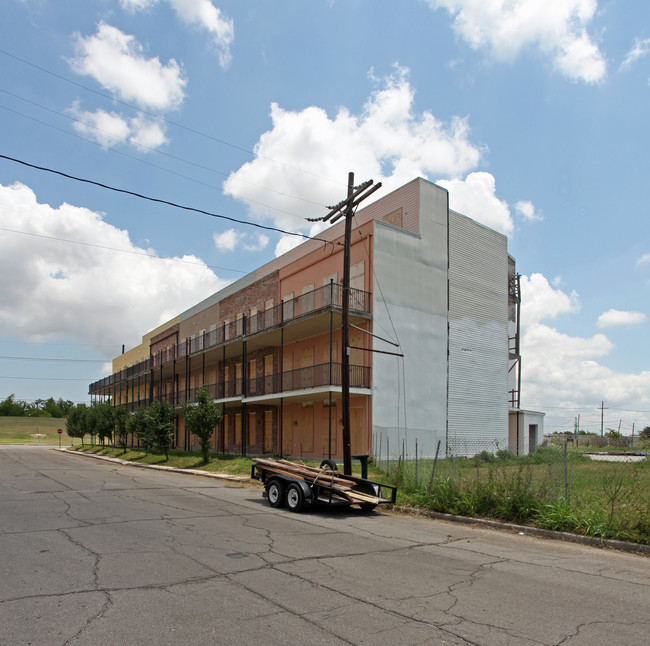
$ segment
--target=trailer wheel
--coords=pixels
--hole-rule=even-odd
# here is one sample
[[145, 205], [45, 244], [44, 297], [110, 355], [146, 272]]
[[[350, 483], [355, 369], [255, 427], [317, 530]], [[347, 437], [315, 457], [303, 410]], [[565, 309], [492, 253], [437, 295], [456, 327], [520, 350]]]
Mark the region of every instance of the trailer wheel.
[[267, 487], [267, 495], [270, 506], [277, 508], [282, 507], [284, 503], [284, 488], [281, 482], [276, 479], [270, 481]]
[[337, 465], [335, 461], [327, 458], [325, 460], [324, 458], [320, 464], [321, 469], [326, 466], [327, 467], [332, 471], [336, 471], [337, 469]]
[[298, 513], [303, 509], [305, 501], [305, 496], [300, 486], [294, 483], [290, 483], [287, 489], [286, 498], [286, 504], [290, 511]]
[[373, 511], [377, 506], [377, 504], [373, 503], [361, 503], [360, 506], [361, 511], [367, 513]]

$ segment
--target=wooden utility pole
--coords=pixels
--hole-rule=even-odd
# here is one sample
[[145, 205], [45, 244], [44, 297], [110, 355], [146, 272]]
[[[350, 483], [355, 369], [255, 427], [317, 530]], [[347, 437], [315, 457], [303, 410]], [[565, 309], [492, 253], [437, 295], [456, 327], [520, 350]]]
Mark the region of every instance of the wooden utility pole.
[[354, 173], [350, 172], [348, 176], [347, 198], [330, 208], [329, 214], [321, 218], [312, 219], [309, 221], [330, 221], [332, 224], [342, 217], [345, 217], [344, 249], [342, 291], [342, 344], [341, 353], [342, 375], [341, 381], [342, 391], [343, 424], [342, 435], [343, 443], [344, 475], [351, 475], [351, 440], [349, 394], [349, 361], [350, 355], [349, 334], [350, 266], [352, 219], [359, 204], [382, 186], [381, 182], [374, 185], [372, 179], [354, 187]]

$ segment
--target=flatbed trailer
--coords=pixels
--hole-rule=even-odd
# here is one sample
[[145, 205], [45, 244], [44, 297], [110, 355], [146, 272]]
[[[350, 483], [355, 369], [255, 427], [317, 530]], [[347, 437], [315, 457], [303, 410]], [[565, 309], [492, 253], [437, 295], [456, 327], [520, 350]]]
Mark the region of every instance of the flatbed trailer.
[[344, 475], [338, 471], [335, 462], [323, 459], [320, 468], [308, 466], [301, 462], [291, 462], [286, 460], [254, 458], [251, 470], [251, 478], [263, 482], [265, 489], [265, 494], [270, 505], [277, 508], [285, 506], [292, 512], [299, 512], [307, 507], [315, 505], [358, 505], [363, 511], [370, 511], [380, 504], [395, 504], [397, 487], [353, 476]]

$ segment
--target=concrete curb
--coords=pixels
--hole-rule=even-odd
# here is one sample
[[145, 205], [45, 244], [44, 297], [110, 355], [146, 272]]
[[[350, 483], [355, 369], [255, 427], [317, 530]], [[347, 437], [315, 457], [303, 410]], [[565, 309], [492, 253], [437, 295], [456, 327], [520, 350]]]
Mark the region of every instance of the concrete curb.
[[118, 464], [128, 466], [185, 474], [210, 478], [225, 481], [241, 483], [250, 480], [248, 477], [214, 473], [196, 469], [182, 469], [160, 465], [141, 464], [136, 462], [124, 460], [117, 458], [78, 451], [72, 451], [66, 448], [52, 447], [59, 451], [74, 455], [83, 456]]
[[419, 516], [463, 524], [484, 526], [491, 528], [547, 538], [572, 542], [597, 547], [604, 547], [632, 553], [650, 555], [650, 545], [640, 544], [617, 540], [577, 535], [565, 532], [561, 532], [497, 521], [460, 516], [408, 507], [396, 506], [392, 508], [398, 512], [414, 516]]
[[[616, 540], [584, 536], [491, 520], [459, 516], [409, 507], [395, 506], [391, 509], [397, 512], [417, 517], [424, 517], [462, 524], [475, 525], [540, 537], [577, 543], [590, 546], [611, 548], [631, 553], [649, 555], [650, 551], [650, 545], [639, 544]], [[234, 476], [222, 474], [217, 474], [195, 469], [181, 469], [159, 465], [153, 465], [141, 464], [116, 458], [71, 450], [64, 448], [52, 447], [58, 451], [93, 458], [123, 465], [191, 475], [238, 483], [250, 482], [250, 478], [243, 476]]]

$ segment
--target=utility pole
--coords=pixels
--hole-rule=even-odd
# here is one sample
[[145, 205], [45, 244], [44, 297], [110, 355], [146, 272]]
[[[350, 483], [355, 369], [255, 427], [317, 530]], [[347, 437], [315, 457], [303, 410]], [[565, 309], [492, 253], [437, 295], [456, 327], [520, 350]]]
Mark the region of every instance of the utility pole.
[[352, 218], [359, 204], [382, 186], [381, 182], [373, 186], [373, 180], [369, 180], [357, 186], [354, 186], [354, 173], [350, 172], [348, 176], [347, 198], [330, 208], [329, 214], [321, 218], [309, 219], [311, 221], [321, 221], [333, 223], [345, 216], [344, 250], [342, 292], [342, 344], [341, 353], [342, 375], [341, 383], [342, 391], [343, 427], [342, 431], [344, 466], [344, 475], [351, 475], [351, 434], [350, 430], [349, 381], [349, 359], [350, 355], [349, 338], [350, 257]]
[[604, 401], [601, 401], [601, 437], [605, 436], [604, 435], [604, 410], [609, 408], [608, 407], [604, 407]]

